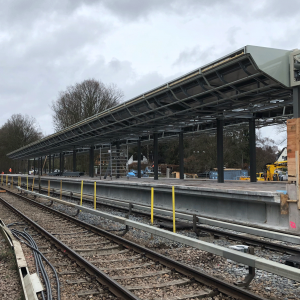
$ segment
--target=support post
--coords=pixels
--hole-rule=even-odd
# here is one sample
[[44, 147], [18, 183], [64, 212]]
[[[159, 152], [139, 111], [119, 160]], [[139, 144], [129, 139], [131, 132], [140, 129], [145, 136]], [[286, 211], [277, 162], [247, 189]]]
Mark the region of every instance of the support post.
[[73, 152], [73, 172], [76, 172], [77, 167], [76, 164], [76, 150], [74, 147]]
[[94, 165], [94, 145], [91, 145], [90, 147], [89, 168], [89, 176], [93, 178], [94, 176], [94, 169], [93, 171]]
[[137, 166], [138, 178], [141, 178], [141, 142], [140, 137], [137, 142]]
[[151, 187], [151, 225], [153, 225], [154, 217], [153, 218], [154, 212], [153, 214], [154, 206], [154, 189], [155, 188]]
[[154, 180], [158, 180], [158, 133], [153, 133], [153, 141], [154, 145], [153, 143], [154, 153]]
[[183, 132], [180, 132], [179, 135], [179, 167], [180, 175], [180, 179], [184, 179], [184, 153], [183, 136]]
[[100, 177], [100, 181], [101, 180], [102, 166], [102, 145], [100, 148], [100, 153], [99, 157], [100, 155], [99, 159], [100, 158], [99, 163], [100, 171], [99, 169], [100, 175], [99, 173]]
[[94, 210], [96, 210], [96, 180], [94, 183]]
[[43, 170], [42, 157], [40, 157], [40, 173], [39, 171], [40, 175], [41, 177], [42, 175], [42, 170], [43, 172], [42, 168]]
[[28, 167], [27, 174], [30, 175], [29, 172], [30, 164], [30, 160], [28, 158]]
[[300, 86], [298, 86], [293, 88], [293, 118], [300, 118]]
[[82, 206], [83, 190], [83, 179], [81, 182], [81, 189], [80, 202], [80, 206]]
[[[249, 266], [248, 265], [248, 270], [249, 270], [247, 275], [246, 276], [243, 281], [238, 281], [240, 282], [234, 283], [234, 284], [240, 287], [248, 287], [251, 282], [255, 276], [255, 267]], [[254, 255], [254, 250], [253, 246], [249, 246], [248, 250], [248, 254]]]
[[60, 171], [60, 175], [62, 175], [62, 153], [60, 153], [59, 156], [59, 165], [60, 167], [59, 166]]
[[52, 173], [51, 172], [51, 154], [49, 154], [49, 173], [48, 174]]
[[255, 118], [251, 118], [253, 119], [249, 119], [249, 141], [250, 159], [250, 182], [255, 182], [257, 181], [256, 174], [256, 144], [255, 125]]
[[176, 187], [172, 186], [172, 199], [173, 215], [173, 232], [176, 233], [176, 222], [175, 207], [175, 188]]
[[52, 172], [54, 172], [55, 168], [55, 154], [53, 155], [52, 164]]
[[116, 143], [116, 159], [117, 157], [116, 164], [116, 178], [120, 178], [120, 143], [118, 140]]
[[220, 183], [224, 183], [224, 169], [223, 150], [223, 132], [224, 120], [222, 119], [217, 119], [217, 159], [218, 177], [218, 182]]
[[61, 175], [63, 175], [64, 171], [64, 152], [62, 152], [62, 164]]

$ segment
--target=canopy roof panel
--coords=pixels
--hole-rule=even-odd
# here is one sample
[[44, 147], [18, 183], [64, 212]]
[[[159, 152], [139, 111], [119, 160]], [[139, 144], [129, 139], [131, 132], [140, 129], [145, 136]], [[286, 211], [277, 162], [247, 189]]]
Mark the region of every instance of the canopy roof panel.
[[225, 118], [227, 123], [235, 123], [239, 120], [252, 117], [259, 118], [275, 118], [281, 115], [284, 108], [285, 113], [292, 113], [292, 93], [289, 84], [289, 55], [291, 51], [253, 46], [246, 46], [226, 56], [145, 93], [137, 97], [73, 125], [61, 131], [7, 154], [11, 158], [31, 158], [69, 150], [78, 147], [96, 144], [108, 143], [119, 140], [121, 141], [139, 137], [148, 136], [154, 132], [172, 132], [195, 127], [204, 129], [214, 127], [217, 118]]

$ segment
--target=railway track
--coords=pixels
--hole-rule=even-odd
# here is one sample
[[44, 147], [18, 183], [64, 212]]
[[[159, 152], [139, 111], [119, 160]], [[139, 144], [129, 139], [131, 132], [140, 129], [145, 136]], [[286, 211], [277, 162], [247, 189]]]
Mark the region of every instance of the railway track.
[[[263, 299], [258, 295], [206, 274], [186, 265], [171, 259], [123, 238], [95, 227], [63, 213], [56, 211], [45, 205], [10, 191], [5, 197], [7, 199], [1, 199], [1, 203], [19, 215], [22, 219], [30, 217], [33, 221], [25, 220], [31, 222], [31, 226], [36, 226], [47, 231], [50, 244], [59, 245], [63, 250], [68, 250], [67, 255], [72, 258], [75, 254], [79, 256], [77, 264], [84, 269], [83, 262], [89, 264], [90, 272], [102, 285], [107, 286], [112, 293], [123, 299], [191, 299], [208, 298], [216, 295], [226, 299]], [[82, 279], [72, 280], [73, 284], [89, 284], [88, 280]], [[117, 288], [126, 292], [126, 298], [117, 294]], [[99, 274], [95, 275], [97, 269], [109, 282], [103, 282]], [[60, 268], [69, 272], [68, 265], [61, 264]], [[71, 273], [78, 276], [81, 272]]]
[[[213, 235], [217, 237], [223, 237], [229, 240], [237, 241], [241, 242], [246, 245], [250, 245], [255, 247], [259, 247], [270, 250], [290, 255], [300, 255], [300, 250], [298, 245], [288, 245], [284, 243], [277, 242], [251, 235], [248, 234], [232, 232], [231, 230], [221, 230], [221, 229], [206, 225], [201, 225], [197, 224], [196, 226], [198, 233], [199, 231], [208, 233]], [[102, 205], [114, 209], [116, 209], [127, 212], [131, 209], [129, 207], [119, 206], [105, 202], [105, 200], [112, 200], [117, 203], [117, 199], [111, 199], [107, 197], [97, 197], [97, 205]], [[169, 223], [172, 227], [172, 218], [161, 215], [155, 215], [155, 219], [159, 222], [161, 221]], [[68, 201], [68, 199], [79, 200], [81, 195], [74, 194], [69, 192], [65, 192], [63, 195]], [[150, 218], [150, 213], [134, 210], [132, 213]], [[184, 226], [192, 228], [193, 225], [181, 219], [180, 224]], [[83, 202], [91, 204], [93, 203], [93, 200], [83, 197]], [[51, 194], [55, 195], [59, 195], [59, 193], [52, 189]], [[278, 230], [273, 230], [280, 233], [286, 234], [287, 232], [282, 231]], [[42, 189], [42, 193], [46, 193], [46, 189]], [[124, 202], [120, 200], [120, 203], [124, 203]]]

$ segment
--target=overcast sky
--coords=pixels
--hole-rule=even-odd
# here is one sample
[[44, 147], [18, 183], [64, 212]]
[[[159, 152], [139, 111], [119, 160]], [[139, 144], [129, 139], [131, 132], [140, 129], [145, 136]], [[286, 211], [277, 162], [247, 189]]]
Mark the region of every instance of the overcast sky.
[[[50, 105], [66, 87], [93, 77], [106, 83], [116, 83], [124, 92], [126, 100], [231, 52], [245, 45], [254, 45], [287, 49], [300, 48], [300, 18], [299, 1], [287, 0], [254, 0], [250, 1], [232, 0], [144, 0], [71, 0], [67, 1], [61, 0], [0, 0], [0, 88], [1, 110], [0, 127], [14, 113], [26, 114], [35, 117], [45, 135], [54, 133]], [[277, 131], [268, 129], [264, 134], [271, 135], [278, 141]]]

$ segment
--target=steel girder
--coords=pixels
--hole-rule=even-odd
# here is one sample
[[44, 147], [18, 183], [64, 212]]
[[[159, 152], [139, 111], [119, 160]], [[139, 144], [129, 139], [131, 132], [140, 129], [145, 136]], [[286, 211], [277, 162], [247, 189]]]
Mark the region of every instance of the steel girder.
[[214, 128], [217, 118], [224, 118], [227, 125], [234, 124], [238, 120], [248, 117], [263, 118], [276, 118], [282, 114], [284, 108], [285, 114], [292, 114], [292, 90], [259, 69], [250, 54], [243, 54], [224, 63], [204, 71], [199, 69], [143, 95], [77, 123], [64, 130], [44, 138], [8, 154], [10, 158], [16, 159], [21, 158], [29, 158], [70, 150], [77, 147], [95, 144], [110, 143], [117, 140], [127, 140], [135, 136], [148, 136], [155, 132], [165, 132], [177, 130], [189, 131], [192, 126], [203, 129]]

